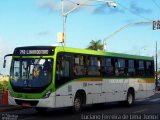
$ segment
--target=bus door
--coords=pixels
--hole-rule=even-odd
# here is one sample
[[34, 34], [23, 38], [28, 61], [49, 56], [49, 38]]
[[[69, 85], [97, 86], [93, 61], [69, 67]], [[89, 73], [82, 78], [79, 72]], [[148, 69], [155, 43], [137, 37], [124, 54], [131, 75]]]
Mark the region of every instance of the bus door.
[[103, 82], [101, 77], [100, 76], [101, 72], [100, 74], [100, 66], [101, 68], [100, 64], [101, 66], [100, 60], [101, 58], [93, 56], [88, 56], [87, 58], [89, 62], [87, 68], [87, 75], [92, 77], [88, 77], [88, 81], [87, 84], [88, 84], [87, 88], [88, 92], [87, 96], [88, 104], [93, 103], [99, 103], [104, 102], [104, 100], [102, 96], [102, 86]]
[[71, 55], [64, 53], [60, 53], [62, 54], [58, 54], [56, 62], [56, 75], [55, 79], [56, 77], [55, 83], [56, 93], [55, 102], [56, 100], [55, 105], [56, 107], [60, 107], [71, 106], [73, 102], [72, 101], [72, 86], [70, 84], [66, 84], [71, 80], [71, 71], [70, 73], [71, 69], [71, 65], [72, 61], [71, 63], [72, 58]]

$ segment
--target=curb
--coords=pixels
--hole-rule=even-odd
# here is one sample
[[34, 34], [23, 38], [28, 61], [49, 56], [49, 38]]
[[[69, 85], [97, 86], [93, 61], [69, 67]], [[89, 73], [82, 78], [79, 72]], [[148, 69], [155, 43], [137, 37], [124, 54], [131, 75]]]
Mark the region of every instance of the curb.
[[3, 107], [1, 108], [0, 106], [0, 112], [15, 111], [14, 110], [26, 109], [24, 107], [20, 106], [5, 106], [7, 107]]

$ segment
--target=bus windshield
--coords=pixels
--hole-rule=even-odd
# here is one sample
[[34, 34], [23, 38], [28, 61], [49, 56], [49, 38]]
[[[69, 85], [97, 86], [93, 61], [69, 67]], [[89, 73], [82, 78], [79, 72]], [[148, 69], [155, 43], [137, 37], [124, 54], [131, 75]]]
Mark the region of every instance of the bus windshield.
[[51, 82], [52, 74], [52, 70], [53, 60], [51, 59], [32, 59], [16, 58], [12, 60], [12, 62], [10, 74], [10, 81], [12, 86], [15, 87], [32, 88], [37, 88], [44, 87], [50, 84]]

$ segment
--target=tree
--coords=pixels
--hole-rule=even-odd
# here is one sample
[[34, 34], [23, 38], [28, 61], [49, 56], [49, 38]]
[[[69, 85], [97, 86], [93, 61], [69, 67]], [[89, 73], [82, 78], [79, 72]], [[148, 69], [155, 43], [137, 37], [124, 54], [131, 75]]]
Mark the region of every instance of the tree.
[[88, 45], [87, 49], [95, 50], [99, 51], [97, 50], [103, 50], [103, 43], [102, 45], [101, 40], [93, 40], [89, 43], [89, 47]]
[[8, 89], [8, 81], [1, 81], [0, 84], [0, 91], [6, 89], [4, 90]]

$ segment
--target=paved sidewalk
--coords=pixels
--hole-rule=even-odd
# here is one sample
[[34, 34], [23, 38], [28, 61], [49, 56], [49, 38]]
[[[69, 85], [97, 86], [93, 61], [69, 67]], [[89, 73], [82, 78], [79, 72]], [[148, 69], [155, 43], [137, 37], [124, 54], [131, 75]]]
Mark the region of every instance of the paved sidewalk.
[[4, 105], [0, 104], [0, 112], [3, 112], [16, 110], [23, 109], [23, 107], [19, 106], [18, 106]]

